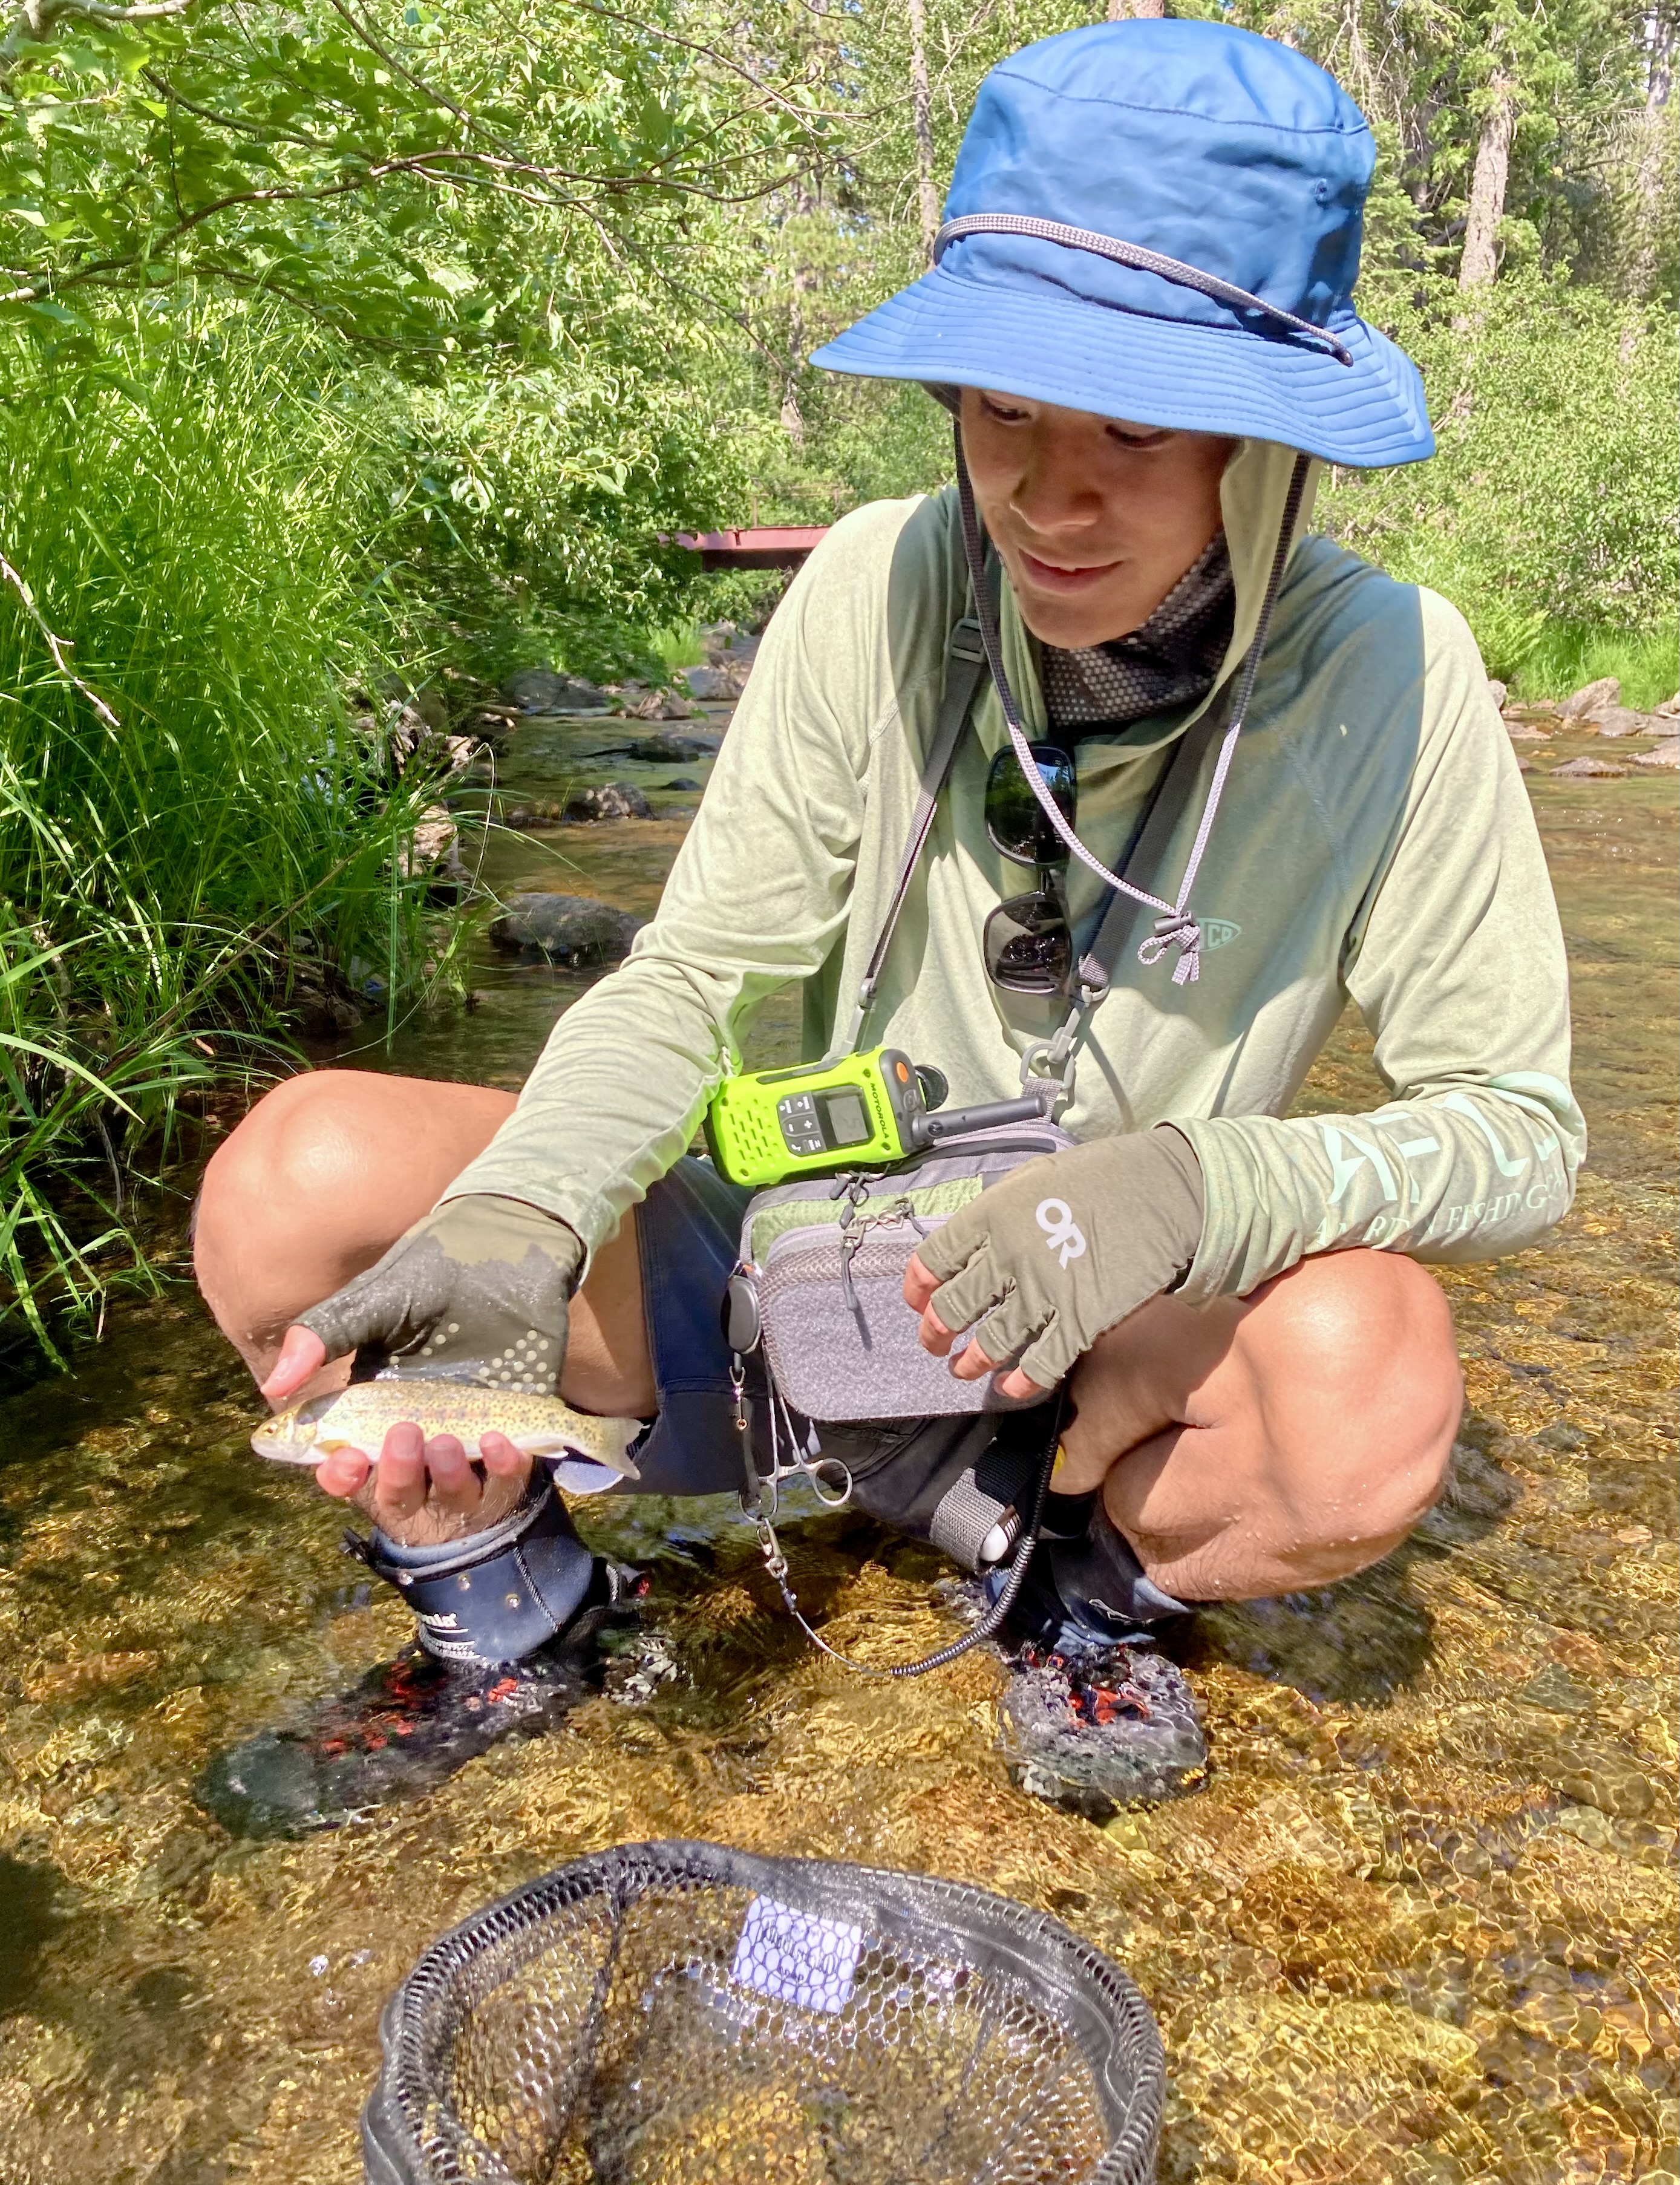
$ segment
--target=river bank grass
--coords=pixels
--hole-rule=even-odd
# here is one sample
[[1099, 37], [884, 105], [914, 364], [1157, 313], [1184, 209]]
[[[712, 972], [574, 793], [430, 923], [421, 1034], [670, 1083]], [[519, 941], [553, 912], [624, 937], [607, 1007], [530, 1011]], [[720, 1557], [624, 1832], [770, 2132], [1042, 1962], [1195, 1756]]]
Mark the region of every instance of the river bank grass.
[[0, 1266], [10, 1309], [49, 1344], [54, 1316], [95, 1311], [112, 1281], [148, 1279], [132, 1223], [133, 1167], [166, 1150], [184, 1099], [231, 1089], [278, 1059], [288, 985], [300, 957], [377, 966], [394, 1000], [412, 984], [423, 953], [423, 895], [398, 858], [425, 785], [384, 779], [379, 749], [350, 728], [345, 692], [387, 663], [394, 625], [367, 582], [367, 546], [357, 521], [363, 451], [344, 420], [303, 396], [276, 346], [235, 332], [107, 356], [85, 370], [42, 372], [14, 350], [0, 451], [1, 550], [8, 565], [0, 601]]

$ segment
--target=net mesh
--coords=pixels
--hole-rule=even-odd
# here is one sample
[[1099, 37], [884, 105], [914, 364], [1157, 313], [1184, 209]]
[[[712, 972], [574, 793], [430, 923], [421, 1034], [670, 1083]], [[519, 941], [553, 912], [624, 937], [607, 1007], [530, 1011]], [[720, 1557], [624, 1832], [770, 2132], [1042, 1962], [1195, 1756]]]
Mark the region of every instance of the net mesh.
[[374, 2185], [1145, 2185], [1151, 2178], [1163, 2084], [1160, 2042], [1146, 2006], [1123, 1973], [1051, 1920], [988, 1893], [930, 1879], [820, 1861], [759, 1858], [700, 1843], [625, 1847], [578, 1861], [480, 1913], [429, 1948], [386, 2009], [383, 2073], [363, 2121], [363, 2146]]

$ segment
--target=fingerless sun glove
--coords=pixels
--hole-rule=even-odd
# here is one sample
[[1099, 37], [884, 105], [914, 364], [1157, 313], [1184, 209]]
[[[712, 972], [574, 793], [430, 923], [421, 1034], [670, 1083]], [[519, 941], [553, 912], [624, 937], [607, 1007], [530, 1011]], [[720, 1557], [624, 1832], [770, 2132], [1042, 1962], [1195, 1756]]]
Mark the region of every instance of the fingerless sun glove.
[[930, 1300], [932, 1311], [954, 1333], [972, 1326], [980, 1350], [1000, 1367], [1017, 1365], [1039, 1387], [1054, 1389], [1100, 1335], [1185, 1275], [1201, 1240], [1203, 1215], [1202, 1174], [1189, 1142], [1169, 1126], [1090, 1143], [1027, 1164], [980, 1194], [921, 1243], [917, 1255], [942, 1284]]
[[583, 1243], [567, 1225], [524, 1202], [485, 1193], [446, 1200], [405, 1233], [374, 1266], [298, 1319], [322, 1338], [331, 1358], [358, 1352], [362, 1361], [531, 1394], [555, 1394], [567, 1344], [568, 1304], [585, 1258]]

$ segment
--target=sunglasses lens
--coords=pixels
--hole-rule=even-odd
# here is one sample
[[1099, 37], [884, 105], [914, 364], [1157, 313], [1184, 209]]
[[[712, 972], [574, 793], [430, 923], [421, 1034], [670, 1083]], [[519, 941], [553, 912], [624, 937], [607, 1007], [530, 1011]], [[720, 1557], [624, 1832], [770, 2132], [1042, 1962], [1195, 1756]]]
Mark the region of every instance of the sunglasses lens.
[[990, 914], [984, 930], [983, 944], [988, 972], [994, 983], [1006, 991], [1036, 995], [1055, 994], [1063, 990], [1072, 966], [1072, 942], [1062, 907], [1054, 897], [1040, 891], [1007, 900]]
[[[1011, 746], [996, 754], [988, 778], [985, 808], [987, 827], [993, 844], [1005, 856], [1019, 862], [1054, 865], [1066, 860], [1068, 852], [1044, 810]], [[1066, 752], [1053, 745], [1039, 744], [1030, 746], [1047, 789], [1071, 827], [1077, 814], [1077, 780], [1074, 762]]]

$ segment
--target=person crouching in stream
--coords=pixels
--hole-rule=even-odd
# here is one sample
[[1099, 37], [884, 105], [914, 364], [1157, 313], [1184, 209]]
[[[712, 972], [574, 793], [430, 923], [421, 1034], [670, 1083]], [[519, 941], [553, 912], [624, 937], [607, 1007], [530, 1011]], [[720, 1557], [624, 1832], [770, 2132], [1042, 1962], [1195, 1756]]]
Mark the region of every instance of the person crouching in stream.
[[[1142, 921], [1086, 994], [1074, 1090], [1055, 1119], [1076, 1143], [989, 1187], [922, 1242], [904, 1285], [924, 1346], [1008, 1398], [1067, 1400], [1047, 1523], [1003, 1629], [1013, 1752], [1026, 1787], [1092, 1811], [1181, 1785], [1207, 1758], [1190, 1694], [1162, 1640], [1200, 1604], [1313, 1589], [1367, 1567], [1403, 1540], [1440, 1491], [1462, 1402], [1453, 1326], [1429, 1264], [1490, 1258], [1527, 1246], [1566, 1211], [1582, 1154], [1560, 931], [1530, 806], [1468, 627], [1442, 598], [1387, 578], [1308, 528], [1319, 467], [1409, 463], [1434, 447], [1415, 368], [1352, 308], [1372, 133], [1333, 80], [1295, 51], [1220, 24], [1135, 20], [1068, 32], [1016, 53], [984, 81], [960, 150], [933, 269], [816, 354], [825, 369], [920, 382], [951, 411], [978, 522], [966, 540], [960, 492], [865, 506], [835, 525], [787, 592], [655, 918], [626, 960], [561, 1018], [522, 1092], [329, 1071], [296, 1077], [261, 1100], [210, 1164], [196, 1231], [199, 1278], [217, 1319], [277, 1406], [346, 1380], [351, 1361], [557, 1391], [574, 1407], [650, 1422], [635, 1455], [644, 1492], [736, 1493], [742, 1472], [721, 1310], [748, 1195], [686, 1149], [765, 996], [799, 982], [812, 1057], [839, 1043], [888, 901], [938, 725], [957, 625], [978, 619], [993, 650], [873, 998], [869, 1037], [938, 1067], [964, 1104], [1009, 1098], [1061, 1017], [1118, 893]], [[339, 1452], [317, 1478], [372, 1518], [371, 1568], [411, 1594], [468, 1573], [453, 1655], [426, 1686], [440, 1720], [462, 1690], [540, 1706], [621, 1590], [536, 1468], [495, 1434], [478, 1451], [397, 1425], [378, 1453]], [[916, 1533], [927, 1484], [982, 1462], [995, 1415], [967, 1413], [843, 1429], [860, 1506]], [[1369, 1029], [1387, 1099], [1364, 1114], [1285, 1114], [1350, 997]], [[1029, 792], [1005, 695], [1067, 824], [1022, 846], [999, 820]], [[536, 1571], [541, 1628], [508, 1645], [492, 1611], [499, 1573]], [[280, 1801], [317, 1796], [307, 1752], [269, 1741]], [[1015, 976], [1024, 933], [1039, 983]]]

